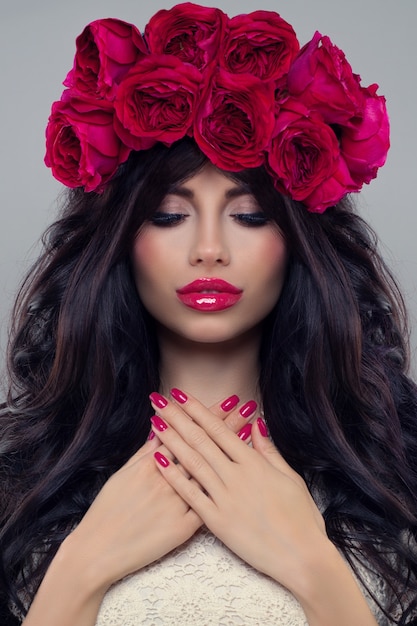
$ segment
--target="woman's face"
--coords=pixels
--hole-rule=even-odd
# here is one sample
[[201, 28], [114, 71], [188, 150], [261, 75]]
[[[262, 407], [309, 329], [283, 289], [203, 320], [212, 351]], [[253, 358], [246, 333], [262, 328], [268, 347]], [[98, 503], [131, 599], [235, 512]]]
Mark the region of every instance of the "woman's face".
[[286, 244], [275, 223], [266, 221], [254, 197], [237, 182], [232, 181], [209, 163], [199, 173], [177, 186], [164, 200], [153, 218], [142, 227], [135, 240], [132, 257], [135, 280], [139, 295], [145, 307], [157, 322], [160, 331], [184, 340], [202, 343], [212, 343], [228, 341], [250, 333], [259, 333], [261, 323], [277, 302], [283, 285], [287, 258]]

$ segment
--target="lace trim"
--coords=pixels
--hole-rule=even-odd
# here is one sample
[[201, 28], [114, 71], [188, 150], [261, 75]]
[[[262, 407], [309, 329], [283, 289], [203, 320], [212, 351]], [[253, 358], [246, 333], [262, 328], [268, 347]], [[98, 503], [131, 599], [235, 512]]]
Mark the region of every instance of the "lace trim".
[[[305, 614], [297, 600], [283, 586], [252, 568], [234, 554], [206, 529], [202, 529], [185, 544], [166, 556], [138, 572], [129, 576], [115, 584], [107, 593], [100, 608], [96, 626], [179, 626], [278, 626], [308, 626]], [[364, 570], [364, 577], [380, 602], [386, 601], [384, 583]], [[380, 626], [388, 626], [388, 622], [368, 595], [364, 592]]]

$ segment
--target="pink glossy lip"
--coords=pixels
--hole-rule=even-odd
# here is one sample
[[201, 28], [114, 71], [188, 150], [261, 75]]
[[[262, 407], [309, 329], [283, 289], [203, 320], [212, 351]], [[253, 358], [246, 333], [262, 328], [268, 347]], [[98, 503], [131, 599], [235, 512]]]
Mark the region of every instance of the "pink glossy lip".
[[220, 311], [229, 308], [238, 302], [241, 297], [243, 291], [235, 286], [221, 279], [217, 278], [204, 277], [196, 280], [182, 287], [177, 290], [177, 295], [182, 303], [191, 308], [200, 311]]

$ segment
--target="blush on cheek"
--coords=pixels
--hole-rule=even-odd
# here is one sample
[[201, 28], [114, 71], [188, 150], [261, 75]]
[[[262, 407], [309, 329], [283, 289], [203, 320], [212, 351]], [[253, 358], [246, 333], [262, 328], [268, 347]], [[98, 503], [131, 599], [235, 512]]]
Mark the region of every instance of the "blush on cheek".
[[264, 242], [264, 253], [265, 261], [273, 265], [278, 268], [278, 271], [280, 271], [282, 267], [286, 265], [288, 258], [288, 251], [287, 246], [283, 237], [280, 233], [275, 232], [271, 234], [271, 239], [268, 246], [268, 242]]
[[155, 264], [157, 257], [157, 251], [152, 237], [148, 236], [145, 231], [136, 237], [131, 254], [131, 262], [135, 277], [146, 274], [148, 268], [150, 269]]

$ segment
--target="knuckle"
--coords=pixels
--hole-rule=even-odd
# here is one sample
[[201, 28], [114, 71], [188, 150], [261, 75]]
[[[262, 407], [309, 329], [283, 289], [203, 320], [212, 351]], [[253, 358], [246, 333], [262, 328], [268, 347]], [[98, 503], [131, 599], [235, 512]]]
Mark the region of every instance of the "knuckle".
[[214, 439], [220, 438], [225, 432], [227, 427], [225, 425], [223, 421], [221, 421], [213, 420], [213, 421], [208, 428], [209, 435]]
[[185, 487], [185, 492], [184, 494], [187, 500], [193, 501], [197, 498], [196, 497], [200, 495], [201, 491], [197, 484], [193, 481], [188, 479], [187, 484]]
[[202, 470], [204, 462], [201, 456], [197, 453], [191, 453], [187, 462], [187, 468], [192, 475], [197, 474]]
[[192, 447], [197, 448], [197, 449], [201, 447], [206, 443], [207, 439], [207, 437], [205, 433], [200, 429], [193, 429], [191, 433], [189, 435], [189, 440], [188, 438], [189, 443]]

